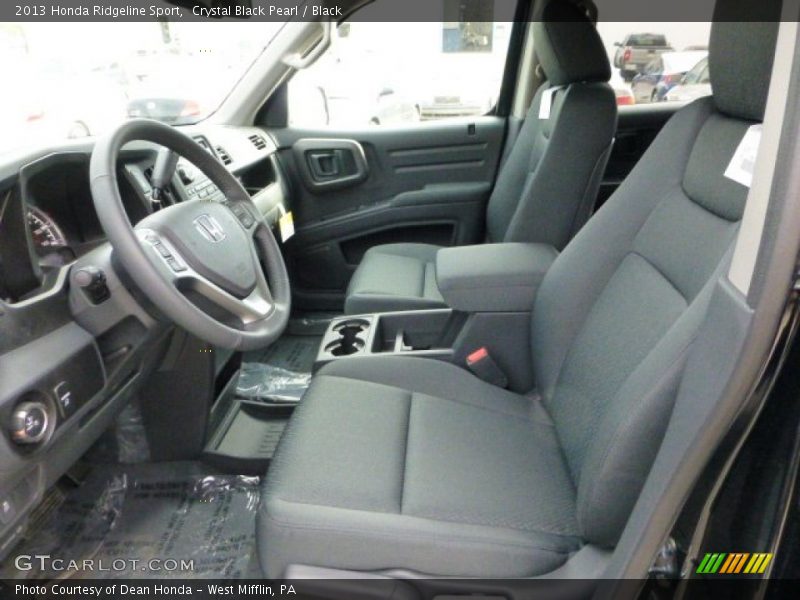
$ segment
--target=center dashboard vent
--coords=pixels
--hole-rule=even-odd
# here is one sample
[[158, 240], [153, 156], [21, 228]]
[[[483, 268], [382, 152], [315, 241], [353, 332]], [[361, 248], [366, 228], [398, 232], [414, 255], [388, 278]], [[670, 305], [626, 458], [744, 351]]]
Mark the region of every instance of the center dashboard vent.
[[232, 159], [228, 152], [224, 148], [220, 146], [216, 146], [215, 149], [217, 155], [223, 164], [227, 166], [232, 163]]
[[248, 138], [255, 147], [256, 149], [261, 150], [265, 149], [267, 144], [265, 140], [262, 135], [257, 134], [253, 134]]
[[207, 151], [210, 153], [212, 153], [211, 147], [208, 141], [204, 137], [200, 136], [196, 136], [192, 138], [197, 142], [197, 143]]

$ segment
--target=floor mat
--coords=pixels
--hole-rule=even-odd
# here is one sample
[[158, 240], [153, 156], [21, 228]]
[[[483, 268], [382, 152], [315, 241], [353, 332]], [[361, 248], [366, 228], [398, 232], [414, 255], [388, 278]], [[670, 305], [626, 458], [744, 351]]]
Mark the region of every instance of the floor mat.
[[10, 555], [48, 555], [54, 559], [63, 559], [62, 563], [49, 561], [45, 567], [26, 571], [16, 570], [12, 561], [6, 560], [0, 569], [0, 579], [65, 578], [213, 578], [236, 579], [251, 575], [255, 556], [255, 516], [259, 501], [259, 477], [209, 474], [210, 468], [197, 463], [146, 464], [95, 468], [80, 486], [61, 495], [59, 507], [49, 510], [29, 528], [24, 539]]

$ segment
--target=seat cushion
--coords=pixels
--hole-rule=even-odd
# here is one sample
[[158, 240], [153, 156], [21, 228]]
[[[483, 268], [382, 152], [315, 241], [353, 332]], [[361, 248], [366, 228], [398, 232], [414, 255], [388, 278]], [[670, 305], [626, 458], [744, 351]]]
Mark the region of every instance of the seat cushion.
[[442, 308], [446, 306], [436, 284], [435, 269], [436, 254], [440, 247], [428, 244], [390, 244], [374, 247], [366, 252], [348, 287], [345, 308], [346, 314], [357, 314], [438, 308]]
[[454, 365], [430, 359], [371, 357], [335, 362], [319, 372], [293, 416], [272, 463], [262, 499], [258, 525], [259, 556], [267, 577], [280, 577], [290, 563], [358, 570], [405, 569], [440, 576], [514, 577], [541, 574], [557, 568], [579, 546], [575, 491], [557, 441], [551, 420], [538, 401], [488, 385]]

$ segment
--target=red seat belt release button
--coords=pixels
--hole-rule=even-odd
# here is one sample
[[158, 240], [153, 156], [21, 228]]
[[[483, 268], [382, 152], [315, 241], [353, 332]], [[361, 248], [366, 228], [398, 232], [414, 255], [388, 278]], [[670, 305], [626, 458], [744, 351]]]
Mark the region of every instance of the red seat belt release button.
[[466, 358], [467, 367], [479, 378], [493, 385], [504, 388], [508, 387], [508, 381], [507, 377], [492, 358], [486, 347], [482, 347], [469, 354]]

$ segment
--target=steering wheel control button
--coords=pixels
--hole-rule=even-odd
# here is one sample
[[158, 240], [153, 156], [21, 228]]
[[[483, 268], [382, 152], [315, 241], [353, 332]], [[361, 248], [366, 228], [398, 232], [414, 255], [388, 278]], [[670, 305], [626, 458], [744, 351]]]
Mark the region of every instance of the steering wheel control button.
[[73, 414], [77, 407], [68, 384], [66, 381], [62, 381], [53, 388], [53, 393], [61, 409], [63, 415], [66, 419]]
[[29, 401], [21, 403], [15, 408], [10, 421], [10, 432], [12, 440], [16, 443], [26, 445], [39, 443], [43, 440], [47, 434], [49, 422], [47, 407], [43, 402], [35, 401]]
[[172, 254], [172, 252], [169, 247], [165, 244], [156, 236], [152, 234], [148, 234], [145, 238], [153, 247], [171, 270], [174, 272], [179, 273], [187, 270], [186, 266], [179, 258]]
[[249, 229], [254, 223], [254, 219], [252, 215], [243, 205], [239, 204], [234, 204], [230, 207], [234, 215], [235, 215], [245, 228]]
[[187, 267], [179, 261], [173, 257], [165, 259], [168, 265], [174, 272], [182, 272], [187, 270]]
[[73, 275], [73, 281], [81, 288], [92, 303], [96, 305], [101, 303], [110, 298], [110, 291], [107, 285], [105, 273], [99, 268], [92, 266], [79, 268]]

